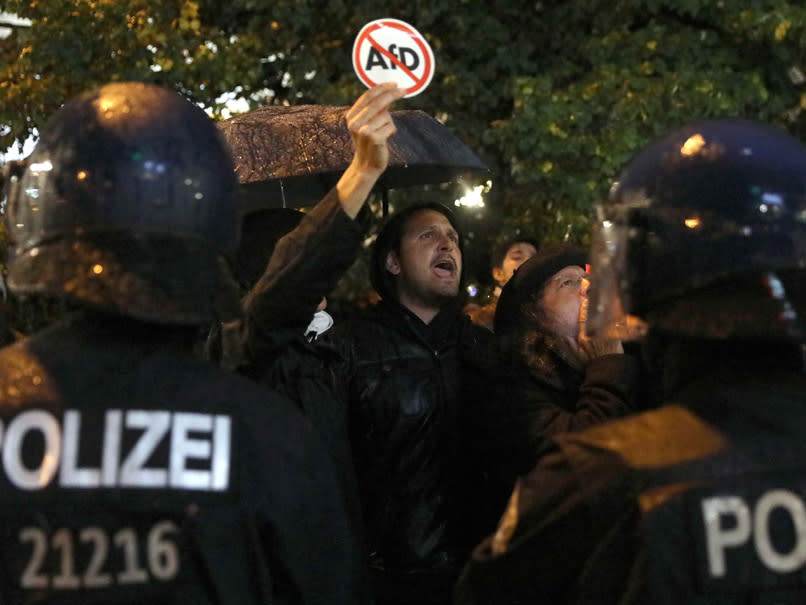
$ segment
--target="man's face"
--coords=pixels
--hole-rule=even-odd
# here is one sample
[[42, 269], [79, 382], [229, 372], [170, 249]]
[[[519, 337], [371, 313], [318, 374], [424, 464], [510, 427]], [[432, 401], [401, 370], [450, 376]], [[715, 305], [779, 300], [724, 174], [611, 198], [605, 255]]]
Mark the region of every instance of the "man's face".
[[438, 211], [430, 210], [423, 210], [415, 213], [408, 219], [402, 234], [399, 252], [392, 251], [387, 255], [386, 269], [396, 277], [396, 288], [399, 302], [411, 310], [424, 307], [437, 309], [458, 295], [462, 264], [458, 234], [446, 217]]
[[576, 340], [579, 332], [579, 315], [582, 302], [587, 296], [588, 279], [584, 269], [578, 266], [567, 266], [559, 271], [547, 281], [543, 289], [543, 293], [539, 303], [543, 312], [542, 328], [561, 336], [566, 336]]
[[509, 247], [500, 267], [493, 267], [493, 276], [498, 285], [502, 287], [507, 283], [512, 276], [515, 270], [522, 264], [537, 253], [535, 246], [527, 242], [516, 242]]

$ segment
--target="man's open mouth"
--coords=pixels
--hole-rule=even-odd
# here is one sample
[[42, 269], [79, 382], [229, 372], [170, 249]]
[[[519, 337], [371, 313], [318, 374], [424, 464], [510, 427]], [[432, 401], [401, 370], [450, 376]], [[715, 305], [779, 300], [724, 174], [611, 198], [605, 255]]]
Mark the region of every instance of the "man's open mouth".
[[436, 274], [440, 277], [444, 278], [453, 277], [456, 273], [456, 263], [451, 258], [443, 258], [445, 259], [440, 259], [434, 263], [433, 267]]

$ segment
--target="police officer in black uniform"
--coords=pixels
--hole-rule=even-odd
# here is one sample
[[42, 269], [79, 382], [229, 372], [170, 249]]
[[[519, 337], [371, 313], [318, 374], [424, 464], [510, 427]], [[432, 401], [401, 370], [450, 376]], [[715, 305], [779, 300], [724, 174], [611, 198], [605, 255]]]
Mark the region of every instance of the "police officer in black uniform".
[[616, 336], [646, 320], [651, 330], [642, 345], [662, 408], [555, 439], [549, 451], [516, 488], [496, 534], [478, 546], [457, 588], [457, 603], [515, 603], [790, 604], [806, 602], [806, 386], [801, 353], [806, 331], [806, 150], [797, 140], [769, 126], [738, 120], [715, 120], [689, 124], [646, 148], [625, 168], [608, 201], [599, 207], [592, 257], [593, 289], [587, 329]]
[[18, 294], [37, 292], [64, 296], [82, 310], [30, 339], [0, 350], [0, 603], [352, 603], [357, 601], [363, 572], [328, 458], [312, 430], [290, 403], [266, 390], [194, 358], [191, 351], [200, 327], [238, 307], [238, 294], [224, 258], [235, 250], [238, 219], [229, 198], [234, 185], [233, 165], [214, 127], [203, 111], [173, 92], [143, 83], [110, 84], [69, 101], [46, 126], [23, 174], [11, 183], [7, 212], [9, 233], [14, 245], [8, 285]]

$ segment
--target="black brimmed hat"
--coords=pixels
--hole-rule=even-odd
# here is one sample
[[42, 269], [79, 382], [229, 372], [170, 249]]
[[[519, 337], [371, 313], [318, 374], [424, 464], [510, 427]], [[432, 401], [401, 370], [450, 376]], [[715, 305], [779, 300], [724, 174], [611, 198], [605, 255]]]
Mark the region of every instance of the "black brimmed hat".
[[570, 245], [558, 245], [540, 249], [537, 254], [529, 259], [518, 268], [503, 289], [497, 305], [494, 321], [494, 331], [500, 335], [510, 334], [525, 328], [522, 312], [523, 306], [531, 300], [532, 296], [538, 294], [548, 279], [567, 266], [579, 266], [584, 269], [587, 263], [586, 256], [581, 249]]

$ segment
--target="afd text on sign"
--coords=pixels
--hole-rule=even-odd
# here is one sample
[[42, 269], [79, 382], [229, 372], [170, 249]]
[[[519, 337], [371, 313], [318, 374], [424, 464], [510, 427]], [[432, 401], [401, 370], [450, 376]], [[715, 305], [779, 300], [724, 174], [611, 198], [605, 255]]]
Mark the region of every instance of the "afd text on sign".
[[363, 27], [356, 38], [353, 48], [353, 66], [360, 80], [369, 88], [385, 82], [394, 82], [406, 91], [405, 97], [412, 97], [423, 91], [433, 78], [435, 63], [431, 47], [419, 32], [412, 26], [400, 20], [387, 18], [370, 22]]

